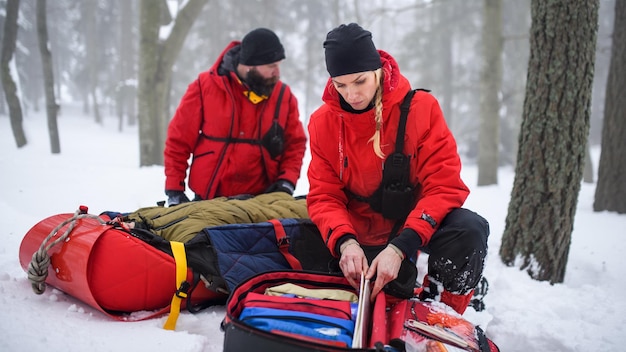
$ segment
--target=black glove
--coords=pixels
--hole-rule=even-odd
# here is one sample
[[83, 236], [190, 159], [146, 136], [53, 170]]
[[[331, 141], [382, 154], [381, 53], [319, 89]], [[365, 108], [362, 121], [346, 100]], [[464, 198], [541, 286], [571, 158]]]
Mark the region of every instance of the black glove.
[[417, 232], [409, 228], [406, 228], [401, 231], [401, 233], [390, 242], [404, 253], [406, 258], [413, 258], [416, 254], [417, 250], [421, 247], [422, 243], [421, 237], [419, 236]]
[[280, 179], [279, 180], [271, 185], [266, 189], [265, 193], [278, 192], [284, 192], [289, 194], [292, 195], [295, 189], [295, 186], [290, 182], [286, 180]]
[[190, 201], [186, 195], [183, 191], [167, 190], [165, 192], [168, 197], [168, 198], [167, 202], [168, 206], [174, 206], [179, 204], [188, 202]]

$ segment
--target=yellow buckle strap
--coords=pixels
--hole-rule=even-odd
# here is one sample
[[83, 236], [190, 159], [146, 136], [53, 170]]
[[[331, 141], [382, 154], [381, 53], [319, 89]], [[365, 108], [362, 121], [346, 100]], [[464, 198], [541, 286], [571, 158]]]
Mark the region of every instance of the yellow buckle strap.
[[164, 325], [163, 328], [167, 330], [175, 330], [176, 323], [180, 312], [181, 301], [187, 298], [190, 285], [186, 280], [187, 276], [187, 263], [184, 243], [172, 241], [170, 243], [176, 265], [176, 284], [177, 290], [172, 299], [170, 307], [170, 313], [167, 320]]

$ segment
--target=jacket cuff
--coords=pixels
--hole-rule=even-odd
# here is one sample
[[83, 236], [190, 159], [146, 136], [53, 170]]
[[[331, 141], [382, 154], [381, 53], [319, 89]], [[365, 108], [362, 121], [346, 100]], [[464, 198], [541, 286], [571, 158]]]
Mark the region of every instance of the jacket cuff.
[[168, 178], [166, 178], [165, 186], [165, 190], [181, 191], [185, 191], [186, 185], [184, 181], [176, 181], [172, 179]]
[[390, 242], [392, 244], [403, 252], [406, 258], [414, 258], [417, 251], [422, 244], [421, 238], [417, 232], [409, 228], [404, 228], [401, 233]]
[[340, 249], [342, 244], [347, 241], [347, 240], [352, 239], [356, 241], [356, 235], [348, 233], [344, 235], [337, 240], [335, 245], [334, 252], [335, 253], [337, 254], [337, 257], [340, 257], [341, 255]]

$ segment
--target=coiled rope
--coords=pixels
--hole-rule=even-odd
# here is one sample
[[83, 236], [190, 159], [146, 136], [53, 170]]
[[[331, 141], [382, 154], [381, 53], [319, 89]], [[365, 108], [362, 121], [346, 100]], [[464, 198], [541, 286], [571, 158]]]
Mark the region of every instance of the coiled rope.
[[[72, 217], [67, 219], [54, 228], [50, 233], [43, 241], [40, 247], [33, 255], [28, 268], [28, 278], [31, 283], [33, 290], [36, 294], [44, 294], [46, 287], [45, 280], [48, 275], [48, 269], [50, 262], [50, 256], [48, 255], [48, 251], [57, 244], [68, 239], [70, 234], [76, 226], [77, 220], [85, 218], [97, 219], [103, 226], [108, 223], [96, 215], [87, 214], [87, 207], [81, 206], [76, 211]], [[51, 240], [63, 226], [67, 225], [68, 223], [70, 224], [63, 234], [53, 241]]]

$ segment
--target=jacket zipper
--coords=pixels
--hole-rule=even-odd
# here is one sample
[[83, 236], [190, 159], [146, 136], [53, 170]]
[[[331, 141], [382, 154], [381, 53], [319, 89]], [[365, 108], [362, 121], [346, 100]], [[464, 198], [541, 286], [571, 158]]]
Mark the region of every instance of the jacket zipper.
[[169, 227], [187, 219], [188, 217], [189, 216], [185, 216], [181, 218], [180, 218], [168, 223], [158, 227], [152, 229], [155, 231], [158, 231], [163, 230]]
[[344, 123], [343, 116], [344, 115], [340, 114], [340, 120], [341, 125], [339, 131], [339, 137], [338, 135], [339, 141], [338, 145], [339, 157], [339, 168], [340, 166], [339, 177], [340, 181], [343, 181], [343, 175], [344, 171], [347, 167], [347, 162], [348, 164], [347, 157], [344, 153]]

